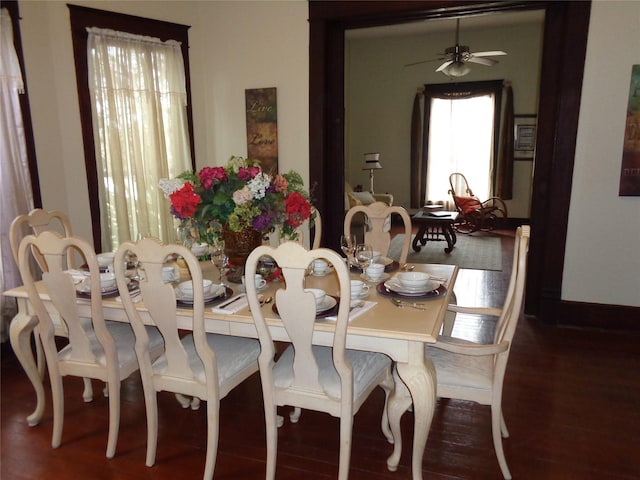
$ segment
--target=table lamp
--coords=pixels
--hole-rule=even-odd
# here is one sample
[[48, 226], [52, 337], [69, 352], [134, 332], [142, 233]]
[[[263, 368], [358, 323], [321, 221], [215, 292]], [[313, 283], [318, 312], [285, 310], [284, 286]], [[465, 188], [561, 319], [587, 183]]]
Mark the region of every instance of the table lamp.
[[371, 194], [374, 194], [374, 170], [381, 169], [383, 168], [379, 161], [380, 154], [376, 152], [376, 153], [364, 153], [365, 161], [365, 168], [362, 170], [370, 170], [370, 190]]

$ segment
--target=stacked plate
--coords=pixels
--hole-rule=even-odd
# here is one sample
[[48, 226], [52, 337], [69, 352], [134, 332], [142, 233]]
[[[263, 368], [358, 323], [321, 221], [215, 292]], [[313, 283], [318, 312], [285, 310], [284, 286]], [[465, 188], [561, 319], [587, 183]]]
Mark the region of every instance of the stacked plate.
[[[387, 280], [383, 285], [392, 293], [404, 296], [423, 296], [430, 292], [437, 290], [440, 287], [441, 283], [430, 279], [428, 274], [423, 274], [419, 281], [413, 281], [403, 278], [403, 276], [410, 272], [402, 272]], [[414, 277], [419, 271], [412, 274]]]
[[[214, 285], [210, 291], [204, 295], [204, 303], [207, 303], [225, 295], [226, 293], [226, 289], [224, 285]], [[175, 291], [176, 299], [179, 303], [182, 303], [188, 305], [193, 305], [194, 301], [193, 294], [186, 294], [177, 287], [173, 290]]]
[[[78, 297], [87, 298], [91, 298], [91, 290], [90, 279], [91, 278], [87, 277], [79, 283], [76, 287], [76, 292]], [[117, 285], [112, 287], [104, 288], [101, 289], [101, 297], [106, 298], [116, 296], [119, 294]], [[131, 293], [138, 288], [138, 282], [126, 279], [128, 288]]]

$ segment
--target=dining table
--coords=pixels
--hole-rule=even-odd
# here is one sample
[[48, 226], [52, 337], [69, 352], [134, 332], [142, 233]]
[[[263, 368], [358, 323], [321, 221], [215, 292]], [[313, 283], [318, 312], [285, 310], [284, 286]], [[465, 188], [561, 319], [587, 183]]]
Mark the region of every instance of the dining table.
[[[399, 427], [402, 415], [412, 406], [414, 418], [411, 470], [413, 480], [422, 480], [422, 461], [436, 402], [436, 373], [432, 362], [425, 354], [425, 346], [435, 342], [441, 329], [447, 308], [451, 300], [458, 269], [456, 265], [428, 264], [414, 264], [409, 267], [416, 271], [425, 272], [440, 279], [441, 285], [435, 295], [399, 305], [393, 302], [389, 291], [383, 288], [385, 279], [396, 274], [400, 267], [394, 261], [395, 268], [387, 268], [383, 278], [374, 282], [364, 279], [370, 287], [363, 300], [370, 307], [350, 320], [347, 337], [347, 348], [359, 350], [380, 352], [389, 356], [394, 362], [395, 389], [390, 396], [387, 409], [390, 425]], [[36, 395], [36, 409], [26, 417], [30, 426], [38, 424], [43, 415], [45, 400], [43, 381], [33, 356], [30, 337], [39, 324], [24, 287], [20, 286], [4, 292], [5, 296], [17, 298], [18, 312], [10, 324], [10, 341], [16, 356], [34, 387]], [[244, 306], [238, 310], [228, 311], [215, 307], [205, 309], [205, 327], [207, 332], [253, 338], [258, 337], [249, 306]], [[310, 273], [306, 278], [305, 287], [323, 289], [329, 295], [338, 295], [337, 277], [331, 268], [322, 275]], [[274, 341], [288, 342], [288, 335], [272, 304], [264, 308], [263, 312]], [[313, 342], [318, 345], [332, 346], [335, 322], [328, 318], [317, 319]], [[118, 296], [102, 299], [105, 320], [128, 322], [127, 315]], [[394, 451], [386, 461], [389, 471], [396, 471], [400, 461], [402, 439], [394, 432]], [[189, 330], [191, 326], [189, 305], [178, 305], [177, 322], [180, 329]], [[209, 262], [200, 262], [204, 277], [218, 281], [218, 270]], [[50, 312], [56, 312], [43, 283], [37, 284], [39, 294]], [[265, 297], [275, 298], [275, 291], [283, 284], [271, 280], [261, 294]], [[230, 298], [242, 295], [243, 285], [227, 283]], [[90, 318], [90, 305], [88, 299], [77, 297], [83, 314]], [[148, 319], [147, 310], [142, 301], [135, 304], [144, 321]], [[351, 278], [363, 280], [361, 272], [352, 270]], [[181, 269], [180, 280], [184, 280], [186, 271]]]

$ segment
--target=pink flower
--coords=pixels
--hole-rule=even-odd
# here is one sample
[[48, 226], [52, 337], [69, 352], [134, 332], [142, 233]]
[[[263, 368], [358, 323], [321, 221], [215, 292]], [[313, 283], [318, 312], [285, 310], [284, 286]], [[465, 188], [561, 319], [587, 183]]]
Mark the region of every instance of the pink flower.
[[246, 203], [252, 200], [252, 194], [248, 187], [245, 186], [243, 189], [237, 190], [232, 195], [234, 201], [236, 205], [241, 205]]
[[202, 187], [205, 189], [210, 189], [215, 181], [223, 181], [227, 179], [226, 171], [225, 171], [224, 167], [204, 167], [199, 173], [200, 182]]
[[284, 176], [278, 174], [274, 177], [273, 182], [273, 184], [276, 191], [280, 193], [287, 193], [288, 183]]

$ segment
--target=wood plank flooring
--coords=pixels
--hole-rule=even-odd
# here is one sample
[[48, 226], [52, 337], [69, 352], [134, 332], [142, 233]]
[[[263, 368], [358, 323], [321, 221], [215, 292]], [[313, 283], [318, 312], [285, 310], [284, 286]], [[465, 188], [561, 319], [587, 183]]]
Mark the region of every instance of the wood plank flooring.
[[[640, 478], [640, 337], [636, 335], [545, 326], [525, 317], [518, 325], [506, 378], [504, 392], [504, 413], [511, 437], [504, 440], [505, 451], [514, 479], [567, 480], [628, 480]], [[82, 380], [65, 378], [65, 420], [61, 447], [51, 449], [52, 415], [49, 392], [43, 421], [36, 427], [28, 427], [24, 417], [34, 409], [34, 392], [7, 343], [1, 345], [1, 479], [117, 479], [199, 479], [203, 474], [206, 431], [205, 410], [183, 410], [169, 393], [159, 395], [159, 437], [156, 466], [145, 467], [146, 424], [142, 389], [137, 374], [123, 383], [120, 434], [115, 458], [105, 459], [107, 428], [107, 401], [100, 393], [101, 386], [94, 382], [95, 398], [92, 403], [82, 403]], [[485, 480], [502, 478], [492, 446], [489, 409], [469, 402], [439, 400], [423, 459], [424, 480]], [[266, 454], [260, 381], [257, 373], [221, 402], [220, 437], [215, 479], [264, 479]], [[336, 479], [338, 456], [338, 419], [306, 410], [297, 425], [286, 420], [279, 432], [277, 479]], [[385, 461], [392, 449], [378, 429], [384, 395], [376, 391], [355, 417], [350, 475], [351, 480], [410, 479], [412, 416], [409, 411], [403, 418], [404, 449], [398, 472], [388, 472]], [[506, 286], [512, 256], [512, 232], [502, 232], [504, 272], [460, 271], [455, 290], [459, 304], [500, 305]], [[459, 318], [453, 333], [473, 340], [491, 337], [491, 323], [485, 319]]]

